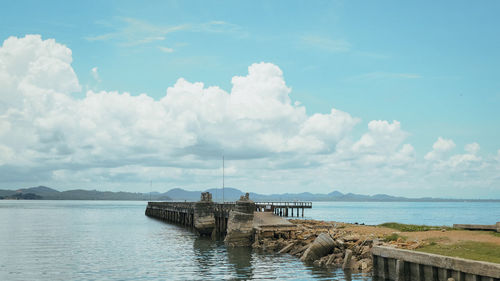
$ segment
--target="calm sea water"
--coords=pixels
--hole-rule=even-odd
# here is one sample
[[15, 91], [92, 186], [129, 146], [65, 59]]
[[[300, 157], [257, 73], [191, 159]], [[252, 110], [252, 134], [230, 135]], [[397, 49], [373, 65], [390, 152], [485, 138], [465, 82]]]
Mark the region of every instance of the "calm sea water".
[[[325, 270], [306, 265], [293, 256], [261, 253], [246, 249], [227, 249], [222, 243], [200, 238], [186, 229], [146, 217], [144, 213], [146, 202], [110, 201], [0, 201], [0, 280], [185, 280], [256, 279], [297, 280], [372, 280], [368, 275], [345, 273], [341, 270]], [[492, 223], [500, 218], [500, 204], [454, 203], [313, 203], [313, 210], [306, 210], [306, 216], [312, 218], [373, 224], [388, 221], [449, 225], [456, 222], [469, 223]]]

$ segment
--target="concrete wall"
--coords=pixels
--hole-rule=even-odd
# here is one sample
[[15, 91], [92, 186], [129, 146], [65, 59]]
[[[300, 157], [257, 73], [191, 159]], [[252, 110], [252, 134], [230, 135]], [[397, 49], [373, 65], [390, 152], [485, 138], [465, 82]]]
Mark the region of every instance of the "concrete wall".
[[498, 222], [494, 225], [486, 225], [468, 224], [454, 224], [453, 227], [458, 229], [475, 230], [487, 230], [500, 232], [500, 222]]
[[373, 276], [379, 278], [376, 280], [415, 281], [433, 280], [436, 281], [448, 281], [448, 278], [452, 278], [457, 281], [500, 281], [500, 264], [476, 261], [431, 254], [413, 251], [380, 246], [373, 246], [372, 251], [374, 269]]

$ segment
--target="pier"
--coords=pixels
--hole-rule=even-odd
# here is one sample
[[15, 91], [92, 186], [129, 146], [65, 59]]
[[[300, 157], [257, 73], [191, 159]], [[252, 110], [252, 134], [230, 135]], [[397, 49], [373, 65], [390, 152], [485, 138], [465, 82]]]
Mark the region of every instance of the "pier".
[[201, 193], [201, 200], [196, 202], [148, 202], [145, 214], [150, 217], [192, 228], [200, 235], [209, 235], [215, 237], [225, 237], [227, 243], [233, 245], [248, 244], [252, 242], [254, 233], [258, 233], [262, 235], [271, 235], [276, 232], [288, 232], [293, 230], [294, 225], [281, 217], [304, 216], [304, 209], [312, 208], [312, 202], [254, 202], [249, 199], [248, 193], [235, 202], [217, 203], [212, 201], [212, 195], [207, 192]]
[[[277, 215], [284, 217], [289, 217], [287, 216], [295, 217], [293, 216], [299, 217], [299, 213], [300, 209], [302, 212], [301, 216], [304, 217], [304, 209], [312, 208], [312, 202], [256, 202], [256, 211], [267, 212], [272, 212]], [[295, 214], [294, 212], [295, 209]]]

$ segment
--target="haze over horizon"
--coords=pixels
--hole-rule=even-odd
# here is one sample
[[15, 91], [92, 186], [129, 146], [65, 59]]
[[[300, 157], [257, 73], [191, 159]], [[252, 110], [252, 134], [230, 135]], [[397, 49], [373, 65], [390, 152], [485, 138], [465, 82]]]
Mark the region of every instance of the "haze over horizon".
[[18, 1], [5, 4], [0, 17], [0, 189], [19, 188], [42, 185], [61, 190], [76, 188], [136, 192], [163, 191], [178, 187], [188, 190], [201, 190], [220, 187], [222, 179], [221, 156], [226, 156], [225, 185], [262, 194], [285, 193], [328, 193], [334, 191], [371, 195], [381, 193], [395, 196], [500, 199], [500, 82], [498, 75], [500, 40], [498, 2], [487, 1], [488, 5], [447, 1], [431, 5], [391, 2], [366, 3], [337, 1], [316, 3], [304, 7], [298, 2], [252, 2], [252, 8], [243, 3], [223, 2], [216, 6], [201, 1], [194, 5], [172, 1], [150, 2], [144, 5], [132, 1], [80, 3]]

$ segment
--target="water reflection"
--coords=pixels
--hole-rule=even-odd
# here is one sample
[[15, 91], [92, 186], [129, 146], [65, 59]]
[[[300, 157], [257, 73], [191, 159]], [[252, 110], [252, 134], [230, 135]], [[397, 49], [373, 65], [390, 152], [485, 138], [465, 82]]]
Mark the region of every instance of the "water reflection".
[[344, 273], [341, 269], [328, 269], [318, 268], [302, 263], [297, 257], [287, 254], [279, 254], [253, 251], [249, 248], [235, 249], [227, 249], [222, 241], [214, 241], [205, 237], [201, 238], [186, 228], [145, 217], [143, 212], [145, 207], [143, 202], [102, 202], [88, 201], [68, 202], [50, 201], [38, 202], [24, 201], [22, 202], [0, 202], [0, 280], [22, 281], [27, 280], [39, 280], [43, 281], [64, 280], [205, 280], [331, 280], [367, 281], [372, 279], [368, 276]]
[[230, 247], [226, 249], [227, 253], [228, 262], [234, 270], [234, 272], [237, 278], [251, 279], [253, 278], [252, 253], [252, 249], [247, 247], [231, 248]]
[[215, 256], [217, 252], [216, 250], [217, 246], [212, 240], [206, 237], [199, 237], [194, 239], [193, 243], [194, 257], [193, 257], [197, 266], [197, 272], [200, 277], [208, 277], [212, 275], [211, 270], [214, 265]]

